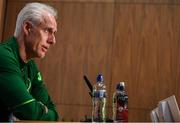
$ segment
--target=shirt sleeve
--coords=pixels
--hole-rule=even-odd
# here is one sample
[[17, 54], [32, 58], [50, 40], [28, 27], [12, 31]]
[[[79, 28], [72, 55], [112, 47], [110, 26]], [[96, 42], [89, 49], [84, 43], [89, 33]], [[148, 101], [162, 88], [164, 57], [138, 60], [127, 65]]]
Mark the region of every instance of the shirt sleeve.
[[[0, 55], [0, 100], [8, 109], [9, 110], [13, 112], [13, 113], [18, 119], [23, 120], [41, 120], [56, 121], [57, 119], [57, 113], [52, 107], [54, 107], [54, 106], [51, 107], [50, 102], [44, 100], [40, 100], [37, 98], [38, 96], [33, 97], [27, 90], [24, 82], [22, 78], [20, 69], [19, 68], [17, 60], [10, 55], [9, 52], [1, 52]], [[45, 104], [49, 108], [48, 113], [46, 110]], [[44, 105], [39, 101], [42, 101], [45, 105]], [[42, 92], [37, 92], [40, 93]]]

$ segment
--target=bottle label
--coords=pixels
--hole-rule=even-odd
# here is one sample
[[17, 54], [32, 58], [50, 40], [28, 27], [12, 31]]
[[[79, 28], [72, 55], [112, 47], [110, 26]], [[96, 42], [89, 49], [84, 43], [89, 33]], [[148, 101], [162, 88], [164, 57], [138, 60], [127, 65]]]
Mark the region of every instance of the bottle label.
[[117, 102], [117, 113], [116, 111], [117, 115], [116, 120], [119, 121], [127, 122], [128, 121], [127, 118], [128, 113], [128, 109], [124, 108], [123, 104], [121, 102]]
[[116, 103], [116, 108], [115, 106], [116, 112], [115, 110], [116, 115], [114, 120], [117, 121], [124, 122], [128, 122], [128, 110], [127, 106], [128, 100], [128, 96], [123, 94], [124, 95], [120, 94], [118, 96], [117, 94], [116, 100], [115, 98], [114, 103]]
[[98, 91], [94, 91], [93, 93], [93, 97], [98, 98], [106, 98], [106, 91], [104, 90], [100, 90]]

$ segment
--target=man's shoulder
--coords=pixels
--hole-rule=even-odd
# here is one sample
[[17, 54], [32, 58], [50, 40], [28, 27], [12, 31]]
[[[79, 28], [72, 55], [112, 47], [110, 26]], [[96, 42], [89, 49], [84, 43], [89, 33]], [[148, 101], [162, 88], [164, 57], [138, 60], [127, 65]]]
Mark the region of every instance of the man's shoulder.
[[9, 39], [5, 41], [0, 43], [0, 55], [9, 55], [13, 53], [12, 50], [13, 52], [12, 47], [12, 42], [13, 44], [12, 39]]
[[1, 44], [0, 47], [0, 59], [4, 59], [4, 60], [8, 58], [12, 58], [14, 55], [12, 49], [12, 48], [7, 45]]
[[0, 63], [3, 64], [15, 62], [17, 61], [12, 47], [11, 42], [12, 41], [7, 41], [0, 44]]
[[11, 47], [6, 46], [8, 45], [2, 45], [1, 43], [0, 48], [0, 59], [5, 59], [3, 60], [13, 57], [13, 53]]

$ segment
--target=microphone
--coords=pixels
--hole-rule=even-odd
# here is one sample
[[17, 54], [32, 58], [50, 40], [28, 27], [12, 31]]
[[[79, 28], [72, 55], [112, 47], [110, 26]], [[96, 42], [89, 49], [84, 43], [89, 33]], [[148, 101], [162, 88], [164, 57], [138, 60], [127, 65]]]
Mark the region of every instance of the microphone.
[[83, 77], [87, 85], [90, 90], [89, 94], [92, 98], [93, 88], [93, 87], [91, 83], [86, 76], [85, 74]]

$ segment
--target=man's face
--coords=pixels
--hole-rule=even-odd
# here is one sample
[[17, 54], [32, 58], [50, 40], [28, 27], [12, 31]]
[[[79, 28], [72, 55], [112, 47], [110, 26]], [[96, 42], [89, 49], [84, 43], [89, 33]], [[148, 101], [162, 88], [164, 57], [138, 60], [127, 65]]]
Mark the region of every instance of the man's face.
[[28, 31], [29, 33], [25, 42], [26, 50], [26, 54], [27, 52], [28, 57], [33, 58], [43, 58], [45, 55], [50, 46], [51, 45], [56, 43], [55, 34], [57, 30], [57, 24], [55, 18], [49, 14], [46, 14], [46, 15], [43, 20], [40, 24], [36, 26], [31, 26], [33, 27], [29, 30]]

